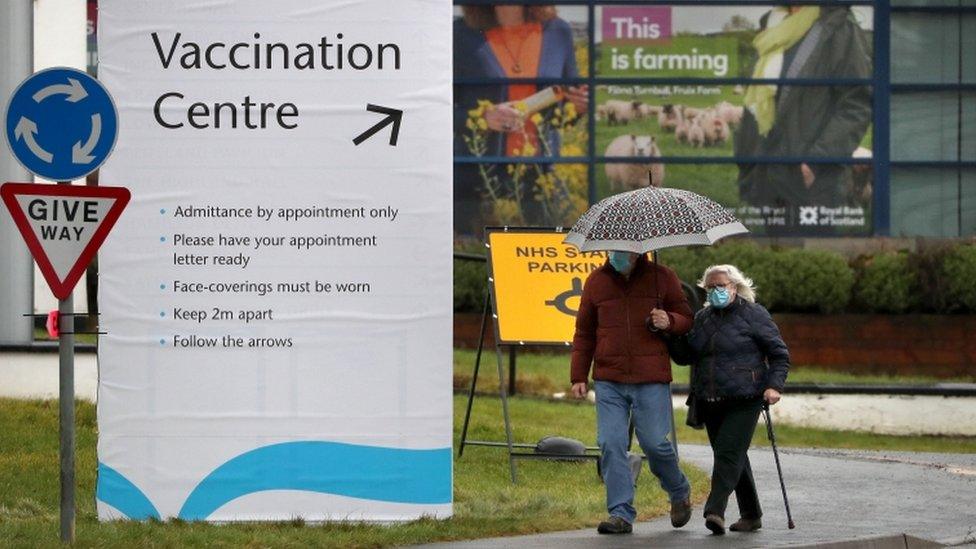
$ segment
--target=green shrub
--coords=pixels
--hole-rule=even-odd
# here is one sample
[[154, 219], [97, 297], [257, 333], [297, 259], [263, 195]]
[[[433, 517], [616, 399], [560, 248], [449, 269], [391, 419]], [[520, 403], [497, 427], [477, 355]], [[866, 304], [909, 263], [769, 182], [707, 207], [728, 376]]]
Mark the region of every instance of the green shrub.
[[769, 274], [771, 278], [770, 285], [778, 291], [775, 308], [794, 312], [811, 312], [834, 313], [843, 311], [849, 303], [854, 280], [854, 273], [843, 257], [836, 253], [820, 250], [789, 249], [778, 252], [775, 256], [774, 264]]
[[[675, 271], [680, 279], [694, 285], [708, 265], [733, 264], [754, 280], [758, 302], [775, 312], [805, 312], [840, 313], [855, 307], [858, 312], [899, 313], [918, 311], [934, 313], [961, 312], [976, 313], [976, 245], [931, 245], [912, 253], [880, 253], [872, 257], [861, 258], [849, 265], [845, 258], [835, 252], [795, 248], [777, 248], [762, 246], [746, 239], [732, 239], [713, 246], [671, 248], [659, 251], [659, 261]], [[454, 308], [456, 312], [481, 312], [486, 294], [486, 264], [477, 262], [454, 260]]]
[[946, 299], [947, 311], [976, 312], [976, 245], [961, 245], [953, 248], [945, 255], [941, 270], [942, 277], [946, 288]]
[[950, 310], [948, 296], [947, 281], [943, 274], [943, 267], [947, 256], [954, 246], [945, 244], [928, 245], [908, 255], [908, 261], [909, 267], [917, 281], [918, 296], [916, 300], [917, 310], [922, 312], [942, 314]]
[[916, 272], [910, 268], [908, 253], [883, 253], [867, 259], [863, 262], [855, 289], [855, 303], [866, 312], [891, 313], [903, 313], [910, 309], [915, 309], [919, 306], [918, 278]]
[[758, 301], [768, 308], [773, 309], [778, 308], [781, 300], [781, 286], [784, 282], [784, 276], [777, 271], [777, 257], [784, 252], [768, 247], [760, 246], [749, 240], [729, 240], [713, 247], [680, 248], [665, 250], [660, 253], [662, 262], [673, 269], [681, 279], [694, 285], [708, 266], [719, 264], [728, 264], [735, 265], [748, 277], [754, 280]]
[[739, 268], [745, 276], [753, 280], [757, 301], [769, 309], [776, 309], [780, 300], [780, 283], [775, 267], [776, 257], [783, 252], [774, 248], [759, 246], [749, 241], [731, 241], [724, 245], [716, 248], [709, 264], [730, 264]]
[[769, 248], [763, 248], [750, 241], [740, 240], [732, 240], [715, 246], [707, 247], [703, 246], [695, 247], [671, 248], [659, 251], [659, 258], [662, 263], [675, 271], [680, 279], [694, 285], [708, 266], [716, 264], [733, 264], [743, 270], [760, 262], [760, 258], [768, 256], [770, 252]]
[[703, 259], [709, 252], [711, 248], [703, 247], [680, 247], [661, 250], [658, 258], [661, 263], [674, 271], [680, 280], [693, 285], [701, 273], [703, 268], [701, 265], [707, 260]]
[[454, 259], [454, 312], [482, 312], [487, 291], [487, 285], [486, 262]]

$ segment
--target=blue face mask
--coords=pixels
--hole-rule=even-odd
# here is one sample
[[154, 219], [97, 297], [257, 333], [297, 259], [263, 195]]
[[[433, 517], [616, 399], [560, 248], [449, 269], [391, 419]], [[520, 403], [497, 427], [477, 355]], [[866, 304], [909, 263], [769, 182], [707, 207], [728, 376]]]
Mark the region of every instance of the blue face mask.
[[615, 270], [622, 274], [627, 275], [632, 270], [633, 266], [630, 258], [632, 254], [627, 252], [615, 251], [611, 251], [609, 259], [611, 264]]
[[717, 308], [724, 308], [730, 303], [730, 295], [728, 290], [724, 287], [715, 287], [708, 292], [708, 300], [711, 305]]

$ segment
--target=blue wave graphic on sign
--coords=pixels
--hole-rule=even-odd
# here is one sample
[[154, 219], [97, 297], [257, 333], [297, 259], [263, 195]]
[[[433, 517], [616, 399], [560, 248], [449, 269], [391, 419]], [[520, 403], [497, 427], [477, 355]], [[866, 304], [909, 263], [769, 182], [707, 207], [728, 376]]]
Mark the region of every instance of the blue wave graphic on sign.
[[178, 515], [184, 520], [204, 520], [225, 504], [244, 495], [270, 490], [291, 490], [308, 491], [381, 501], [420, 504], [446, 504], [452, 501], [452, 456], [450, 448], [423, 450], [367, 446], [323, 441], [300, 441], [270, 445], [247, 452], [228, 461], [206, 476], [190, 494]]
[[161, 519], [158, 511], [141, 490], [125, 477], [104, 463], [98, 462], [98, 479], [96, 493], [96, 498], [110, 505], [131, 519], [139, 520], [152, 519]]

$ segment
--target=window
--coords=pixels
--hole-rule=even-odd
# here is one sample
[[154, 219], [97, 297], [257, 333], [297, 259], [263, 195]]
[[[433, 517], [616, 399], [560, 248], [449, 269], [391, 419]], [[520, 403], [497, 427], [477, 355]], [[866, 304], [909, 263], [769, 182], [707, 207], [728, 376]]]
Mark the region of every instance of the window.
[[976, 37], [976, 1], [901, 0], [892, 9], [891, 22], [890, 179], [890, 234], [901, 236], [958, 237], [976, 234], [976, 182], [973, 168], [976, 163]]

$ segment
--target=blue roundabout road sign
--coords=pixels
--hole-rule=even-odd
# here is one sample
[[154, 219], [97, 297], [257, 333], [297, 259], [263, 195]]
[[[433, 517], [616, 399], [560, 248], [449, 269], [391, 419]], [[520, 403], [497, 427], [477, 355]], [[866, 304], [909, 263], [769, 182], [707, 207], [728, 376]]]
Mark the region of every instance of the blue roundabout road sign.
[[29, 171], [41, 177], [56, 181], [66, 181], [80, 178], [95, 170], [108, 158], [115, 144], [118, 128], [117, 110], [109, 93], [98, 81], [81, 71], [68, 68], [52, 68], [35, 73], [21, 83], [12, 96], [7, 106], [5, 118], [5, 135], [13, 155]]

